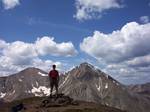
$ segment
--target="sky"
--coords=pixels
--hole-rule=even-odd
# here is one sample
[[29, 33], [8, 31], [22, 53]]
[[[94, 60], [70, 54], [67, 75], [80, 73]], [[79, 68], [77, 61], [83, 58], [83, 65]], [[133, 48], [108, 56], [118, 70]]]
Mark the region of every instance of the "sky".
[[10, 75], [18, 72], [28, 67], [36, 67], [48, 72], [50, 69], [52, 64], [56, 64], [60, 72], [65, 72], [78, 65], [81, 63], [86, 62], [90, 63], [119, 81], [124, 84], [133, 84], [150, 82], [150, 8], [150, 0], [0, 0], [0, 76]]

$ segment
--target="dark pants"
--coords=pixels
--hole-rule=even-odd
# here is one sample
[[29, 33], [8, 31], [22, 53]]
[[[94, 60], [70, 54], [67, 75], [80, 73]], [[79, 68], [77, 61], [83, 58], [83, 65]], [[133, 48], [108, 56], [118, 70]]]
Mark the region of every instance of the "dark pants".
[[50, 78], [50, 95], [52, 95], [53, 88], [55, 87], [56, 91], [56, 94], [58, 94], [58, 82], [59, 82], [57, 78]]

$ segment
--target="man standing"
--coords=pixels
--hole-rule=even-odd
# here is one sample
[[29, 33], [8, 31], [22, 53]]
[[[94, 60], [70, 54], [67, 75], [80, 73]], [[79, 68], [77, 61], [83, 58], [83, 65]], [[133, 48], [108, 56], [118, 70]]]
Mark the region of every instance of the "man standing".
[[57, 70], [56, 69], [56, 65], [52, 65], [52, 69], [53, 68], [49, 73], [50, 85], [50, 96], [52, 96], [53, 87], [55, 86], [56, 91], [56, 95], [58, 95], [58, 88], [59, 78], [59, 74]]

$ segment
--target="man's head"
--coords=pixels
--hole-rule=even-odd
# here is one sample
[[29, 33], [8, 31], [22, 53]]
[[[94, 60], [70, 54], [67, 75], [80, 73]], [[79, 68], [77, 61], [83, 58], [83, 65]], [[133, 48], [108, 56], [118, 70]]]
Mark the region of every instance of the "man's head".
[[57, 65], [52, 65], [52, 67], [55, 71], [56, 66]]

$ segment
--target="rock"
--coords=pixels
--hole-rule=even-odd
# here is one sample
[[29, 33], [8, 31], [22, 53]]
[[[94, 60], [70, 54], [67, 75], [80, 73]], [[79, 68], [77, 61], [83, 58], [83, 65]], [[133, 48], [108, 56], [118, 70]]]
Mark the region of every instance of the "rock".
[[25, 108], [23, 103], [19, 103], [21, 104], [18, 104], [14, 106], [11, 108], [11, 112], [20, 112], [21, 110], [25, 110], [27, 108]]
[[78, 102], [73, 100], [73, 99], [68, 96], [66, 96], [63, 94], [59, 94], [56, 96], [57, 95], [53, 95], [43, 100], [40, 106], [41, 107], [57, 107], [71, 105], [78, 105]]

